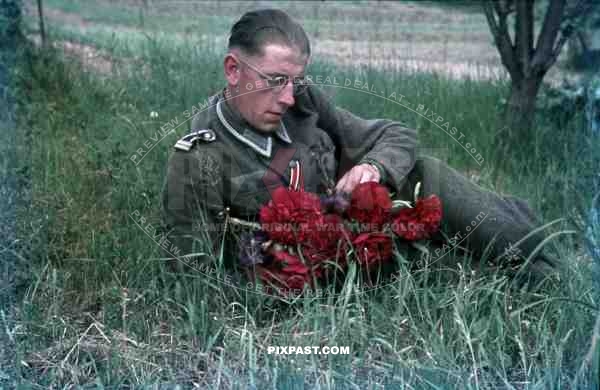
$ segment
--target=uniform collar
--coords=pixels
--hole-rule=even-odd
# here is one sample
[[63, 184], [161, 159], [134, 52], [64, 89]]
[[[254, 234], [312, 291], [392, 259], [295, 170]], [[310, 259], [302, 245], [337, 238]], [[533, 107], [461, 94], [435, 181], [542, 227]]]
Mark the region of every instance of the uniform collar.
[[[241, 115], [227, 100], [222, 92], [216, 106], [217, 114], [222, 125], [237, 139], [253, 149], [260, 154], [266, 157], [271, 157], [272, 145], [273, 140], [271, 135], [266, 135], [254, 129], [243, 119]], [[282, 141], [289, 144], [292, 142], [287, 132], [287, 130], [282, 120], [279, 127], [275, 133]]]

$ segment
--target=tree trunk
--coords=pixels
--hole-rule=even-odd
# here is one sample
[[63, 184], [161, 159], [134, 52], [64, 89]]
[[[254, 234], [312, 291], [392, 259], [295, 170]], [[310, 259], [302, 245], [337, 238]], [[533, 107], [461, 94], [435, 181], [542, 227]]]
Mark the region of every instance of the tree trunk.
[[511, 135], [523, 134], [531, 130], [534, 123], [536, 106], [536, 99], [543, 77], [531, 77], [518, 81], [513, 81], [510, 96], [505, 114], [505, 119], [510, 129]]
[[46, 47], [47, 43], [45, 25], [44, 20], [43, 5], [42, 0], [37, 0], [38, 11], [39, 23], [39, 27], [41, 39], [42, 47]]

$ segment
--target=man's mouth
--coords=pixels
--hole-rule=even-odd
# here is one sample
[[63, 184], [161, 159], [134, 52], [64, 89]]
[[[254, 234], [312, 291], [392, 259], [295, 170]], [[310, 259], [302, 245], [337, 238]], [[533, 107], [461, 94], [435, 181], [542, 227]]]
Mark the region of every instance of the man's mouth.
[[267, 114], [272, 117], [278, 119], [280, 119], [282, 117], [282, 113], [280, 112], [276, 112], [268, 111]]

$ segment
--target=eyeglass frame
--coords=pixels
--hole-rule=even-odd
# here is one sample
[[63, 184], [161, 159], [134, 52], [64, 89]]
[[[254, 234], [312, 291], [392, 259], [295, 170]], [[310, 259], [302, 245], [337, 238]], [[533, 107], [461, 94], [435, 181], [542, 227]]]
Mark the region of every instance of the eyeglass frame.
[[[273, 77], [269, 76], [250, 63], [242, 59], [238, 56], [234, 56], [237, 60], [256, 72], [261, 78], [267, 82], [267, 86], [271, 89], [277, 94], [281, 93], [292, 79], [293, 93], [294, 95], [298, 95], [306, 91], [308, 85], [304, 76], [300, 77], [296, 76], [291, 77], [287, 75]], [[275, 81], [279, 79], [285, 79], [285, 83], [282, 85], [277, 81]], [[276, 82], [277, 86], [270, 87], [270, 82]], [[299, 83], [295, 80], [299, 80], [302, 82]]]

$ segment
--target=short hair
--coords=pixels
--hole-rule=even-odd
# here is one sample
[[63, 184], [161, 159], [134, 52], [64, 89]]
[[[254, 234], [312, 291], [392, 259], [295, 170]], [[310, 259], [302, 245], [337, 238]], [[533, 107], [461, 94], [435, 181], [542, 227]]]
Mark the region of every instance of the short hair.
[[232, 27], [230, 34], [228, 45], [229, 50], [236, 48], [240, 49], [246, 54], [252, 56], [259, 56], [264, 54], [263, 48], [268, 44], [283, 44], [287, 46], [298, 48], [302, 54], [310, 56], [310, 45], [308, 37], [306, 33], [302, 27], [283, 11], [275, 9], [263, 9], [248, 12], [243, 15]]

